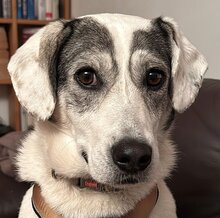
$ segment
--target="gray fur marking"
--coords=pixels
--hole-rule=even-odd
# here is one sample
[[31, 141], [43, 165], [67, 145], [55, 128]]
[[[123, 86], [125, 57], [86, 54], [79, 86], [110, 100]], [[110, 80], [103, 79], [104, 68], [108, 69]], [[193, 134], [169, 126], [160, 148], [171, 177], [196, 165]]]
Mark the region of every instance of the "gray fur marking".
[[[100, 95], [105, 96], [109, 87], [113, 85], [118, 73], [116, 61], [114, 55], [114, 47], [113, 43], [112, 38], [108, 30], [103, 26], [91, 18], [83, 18], [71, 21], [65, 25], [69, 26], [72, 30], [72, 34], [68, 38], [61, 51], [60, 50], [60, 55], [57, 68], [58, 72], [58, 91], [61, 91], [63, 89], [68, 90], [66, 96], [68, 107], [76, 109], [78, 112], [82, 112], [93, 109], [92, 105], [97, 106], [100, 99]], [[74, 73], [82, 67], [90, 67], [94, 69], [99, 77], [102, 79], [103, 86], [98, 90], [88, 90], [80, 88], [76, 81], [73, 79]], [[105, 59], [106, 55], [110, 56], [110, 61]], [[108, 79], [108, 83], [106, 82]]]
[[[165, 111], [171, 114], [171, 97], [169, 91], [171, 83], [171, 60], [172, 56], [171, 43], [171, 32], [168, 26], [165, 26], [165, 23], [159, 18], [152, 21], [152, 28], [147, 30], [139, 30], [133, 33], [133, 41], [131, 47], [131, 56], [129, 64], [129, 68], [131, 73], [131, 77], [133, 81], [136, 85], [142, 89], [143, 97], [147, 106], [153, 114], [159, 114]], [[153, 67], [154, 68], [161, 69], [165, 74], [166, 79], [162, 87], [157, 91], [153, 91], [148, 89], [148, 87], [144, 86], [142, 81], [144, 81], [148, 70]], [[142, 58], [138, 59], [141, 61], [132, 64], [132, 56], [134, 52], [140, 50], [150, 54], [150, 58], [146, 57], [146, 59]]]

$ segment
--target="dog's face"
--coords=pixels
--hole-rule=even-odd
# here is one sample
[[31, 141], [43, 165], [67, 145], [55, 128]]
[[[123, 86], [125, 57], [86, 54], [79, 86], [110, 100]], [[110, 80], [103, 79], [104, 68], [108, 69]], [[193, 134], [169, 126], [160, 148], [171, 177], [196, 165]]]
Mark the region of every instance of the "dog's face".
[[48, 145], [49, 164], [57, 173], [69, 178], [89, 176], [100, 183], [117, 186], [142, 182], [153, 183], [156, 179], [167, 175], [173, 163], [173, 148], [168, 141], [168, 131], [175, 111], [184, 111], [194, 100], [202, 81], [202, 77], [207, 67], [205, 59], [188, 41], [179, 31], [177, 25], [170, 18], [161, 18], [150, 20], [124, 15], [108, 15], [104, 14], [84, 17], [70, 21], [57, 21], [45, 27], [34, 36], [16, 52], [9, 65], [9, 69], [16, 92], [21, 103], [31, 113], [41, 120], [48, 120], [73, 139], [67, 144], [60, 144]]

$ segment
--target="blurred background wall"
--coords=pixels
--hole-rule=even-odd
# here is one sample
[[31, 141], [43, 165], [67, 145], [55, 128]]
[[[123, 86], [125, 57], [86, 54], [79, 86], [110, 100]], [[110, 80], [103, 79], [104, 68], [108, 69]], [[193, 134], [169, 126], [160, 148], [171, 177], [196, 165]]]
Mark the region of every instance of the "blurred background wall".
[[209, 65], [209, 69], [206, 75], [209, 78], [216, 78], [220, 79], [220, 0], [181, 0], [183, 1], [177, 0], [72, 0], [72, 17], [75, 17], [87, 14], [91, 14], [105, 12], [122, 13], [141, 16], [148, 18], [152, 18], [163, 15], [173, 17], [178, 23], [184, 33], [187, 37], [207, 58]]

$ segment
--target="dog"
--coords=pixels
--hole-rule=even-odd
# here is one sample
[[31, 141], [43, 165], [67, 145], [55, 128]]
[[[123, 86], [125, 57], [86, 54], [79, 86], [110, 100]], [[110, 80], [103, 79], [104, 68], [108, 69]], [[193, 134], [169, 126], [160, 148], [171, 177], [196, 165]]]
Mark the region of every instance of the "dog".
[[[85, 16], [71, 20], [60, 20], [52, 22], [41, 29], [16, 51], [9, 63], [8, 68], [16, 94], [22, 106], [37, 119], [34, 129], [23, 141], [16, 159], [19, 177], [25, 181], [30, 181], [37, 185], [46, 204], [59, 215], [65, 218], [84, 218], [121, 217], [133, 209], [137, 203], [150, 193], [153, 188], [157, 187], [159, 195], [155, 206], [150, 214], [150, 218], [177, 218], [174, 199], [164, 180], [175, 166], [176, 154], [175, 145], [169, 140], [175, 111], [182, 112], [192, 104], [201, 86], [203, 77], [207, 67], [207, 62], [203, 56], [185, 37], [174, 20], [168, 17], [161, 17], [150, 20], [129, 15], [111, 14], [99, 14]], [[26, 193], [23, 199], [19, 214], [20, 218], [33, 218], [37, 217], [33, 200], [33, 193], [34, 185]]]

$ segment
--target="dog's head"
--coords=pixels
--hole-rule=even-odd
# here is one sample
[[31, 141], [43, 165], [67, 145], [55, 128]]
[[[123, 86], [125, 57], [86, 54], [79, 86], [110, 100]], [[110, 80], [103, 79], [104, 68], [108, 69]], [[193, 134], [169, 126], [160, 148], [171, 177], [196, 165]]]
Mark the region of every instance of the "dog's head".
[[67, 145], [48, 145], [49, 166], [67, 177], [89, 175], [100, 183], [118, 185], [122, 183], [153, 182], [158, 178], [166, 175], [173, 163], [173, 149], [168, 140], [168, 131], [175, 111], [182, 112], [191, 105], [195, 98], [201, 85], [203, 76], [207, 68], [207, 64], [204, 58], [197, 50], [183, 35], [174, 21], [167, 17], [149, 20], [131, 16], [102, 14], [79, 18], [72, 21], [55, 21], [43, 28], [23, 45], [12, 58], [8, 67], [17, 96], [23, 106], [39, 120], [52, 123], [72, 136], [73, 142]]

